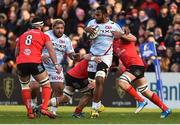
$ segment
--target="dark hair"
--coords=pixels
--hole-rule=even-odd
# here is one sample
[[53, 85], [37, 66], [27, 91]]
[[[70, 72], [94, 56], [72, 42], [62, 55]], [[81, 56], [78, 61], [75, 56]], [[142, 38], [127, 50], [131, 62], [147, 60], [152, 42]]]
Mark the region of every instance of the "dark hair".
[[106, 7], [101, 5], [101, 6], [98, 7], [97, 10], [100, 10], [103, 14], [107, 14], [107, 10]]
[[43, 19], [39, 18], [41, 17], [36, 17], [31, 21], [30, 25], [31, 23], [31, 28], [34, 28], [39, 26], [43, 26], [44, 24]]

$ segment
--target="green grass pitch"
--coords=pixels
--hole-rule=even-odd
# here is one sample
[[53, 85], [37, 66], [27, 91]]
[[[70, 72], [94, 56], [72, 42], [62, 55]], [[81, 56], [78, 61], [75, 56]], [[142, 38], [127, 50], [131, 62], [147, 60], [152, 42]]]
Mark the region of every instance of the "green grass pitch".
[[84, 109], [84, 111], [86, 115], [86, 117], [81, 119], [72, 118], [72, 116], [71, 115], [75, 107], [65, 106], [59, 107], [58, 111], [59, 117], [55, 119], [49, 119], [48, 117], [44, 116], [40, 118], [32, 119], [28, 119], [26, 116], [26, 111], [24, 106], [0, 106], [0, 124], [133, 124], [131, 123], [140, 124], [167, 124], [176, 124], [180, 123], [180, 109], [174, 109], [173, 112], [168, 118], [164, 119], [160, 119], [160, 112], [162, 112], [158, 109], [145, 109], [141, 112], [138, 114], [134, 114], [134, 112], [135, 108], [112, 108], [106, 107], [106, 108], [105, 112], [101, 113], [99, 118], [95, 119], [91, 119], [89, 116], [90, 108], [88, 107]]

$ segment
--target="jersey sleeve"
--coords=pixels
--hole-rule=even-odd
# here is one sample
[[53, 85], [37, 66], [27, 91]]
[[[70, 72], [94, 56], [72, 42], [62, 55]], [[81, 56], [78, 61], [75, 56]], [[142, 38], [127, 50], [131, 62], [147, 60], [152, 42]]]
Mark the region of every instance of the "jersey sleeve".
[[122, 34], [124, 34], [125, 33], [121, 27], [116, 23], [114, 23], [114, 27], [113, 25], [114, 29], [113, 27], [114, 31], [117, 31], [121, 33]]
[[51, 41], [49, 36], [48, 35], [44, 33], [43, 36], [44, 34], [44, 39], [45, 43]]
[[66, 53], [68, 54], [74, 52], [74, 49], [73, 49], [71, 40], [68, 38], [66, 38]]
[[90, 20], [87, 24], [86, 28], [87, 27], [92, 26], [94, 24], [94, 20]]

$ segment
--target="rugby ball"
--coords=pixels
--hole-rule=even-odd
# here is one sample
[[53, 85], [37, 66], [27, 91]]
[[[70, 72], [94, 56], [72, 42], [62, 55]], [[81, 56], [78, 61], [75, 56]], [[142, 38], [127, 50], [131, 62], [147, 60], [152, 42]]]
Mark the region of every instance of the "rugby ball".
[[98, 26], [94, 26], [93, 29], [95, 30], [95, 34], [93, 34], [87, 33], [87, 35], [89, 39], [93, 39], [97, 38], [98, 34], [99, 36], [99, 31], [100, 31]]

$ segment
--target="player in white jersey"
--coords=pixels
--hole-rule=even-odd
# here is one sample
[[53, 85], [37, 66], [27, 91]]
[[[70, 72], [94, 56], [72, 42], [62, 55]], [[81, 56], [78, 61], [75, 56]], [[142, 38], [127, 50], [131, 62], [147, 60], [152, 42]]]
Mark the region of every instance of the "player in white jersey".
[[[103, 62], [97, 63], [94, 61], [89, 61], [88, 70], [88, 74], [89, 80], [94, 80], [95, 78], [96, 83], [96, 87], [94, 91], [94, 93], [92, 105], [91, 118], [95, 118], [99, 116], [98, 109], [101, 108], [101, 103], [100, 99], [101, 99], [103, 93], [104, 81], [108, 71], [109, 67], [111, 66], [113, 54], [113, 50], [112, 46], [114, 38], [114, 36], [119, 37], [120, 37], [124, 34], [123, 30], [119, 27], [119, 25], [110, 20], [109, 20], [106, 8], [103, 6], [99, 6], [95, 12], [95, 19], [94, 19], [90, 21], [85, 29], [87, 33], [89, 33], [91, 38], [93, 38], [91, 36], [94, 36], [92, 42], [91, 48], [90, 49], [90, 53], [94, 56], [100, 56], [102, 61]], [[118, 33], [119, 35], [119, 36], [117, 35]]]
[[[47, 34], [49, 36], [53, 44], [57, 58], [58, 64], [60, 64], [61, 66], [64, 56], [65, 58], [65, 55], [69, 56], [73, 60], [77, 58], [77, 53], [76, 55], [72, 46], [71, 40], [64, 34], [64, 29], [65, 25], [64, 21], [60, 19], [56, 19], [55, 21], [54, 19], [52, 26], [52, 30], [50, 30], [44, 33]], [[45, 48], [44, 47], [42, 56], [43, 64], [48, 72], [49, 76], [49, 78], [53, 92], [52, 96], [54, 97], [58, 97], [62, 95], [63, 94], [64, 84], [64, 80], [63, 67], [60, 74], [57, 74], [55, 69], [53, 66], [52, 60], [50, 59], [47, 48]], [[51, 107], [51, 111], [56, 115], [57, 107]]]

